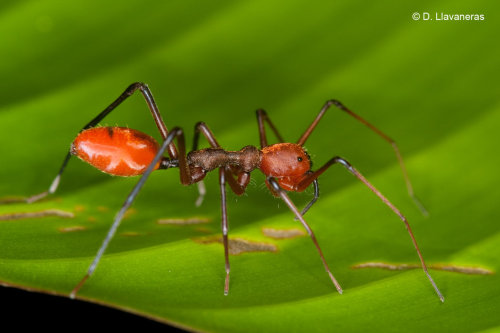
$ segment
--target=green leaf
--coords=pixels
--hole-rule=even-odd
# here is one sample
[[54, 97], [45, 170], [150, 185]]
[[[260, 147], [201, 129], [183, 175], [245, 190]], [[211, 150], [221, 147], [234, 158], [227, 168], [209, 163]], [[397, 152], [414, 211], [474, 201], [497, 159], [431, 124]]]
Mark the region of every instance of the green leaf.
[[[499, 270], [498, 185], [500, 105], [498, 95], [500, 47], [497, 41], [499, 5], [490, 1], [443, 1], [414, 4], [390, 2], [303, 2], [231, 1], [207, 2], [182, 1], [154, 2], [121, 1], [119, 5], [92, 1], [74, 1], [67, 7], [57, 1], [5, 2], [0, 7], [2, 39], [0, 73], [3, 84], [0, 93], [0, 195], [32, 195], [48, 189], [76, 132], [134, 81], [148, 82], [168, 126], [182, 126], [190, 139], [195, 122], [205, 120], [225, 149], [236, 150], [246, 145], [259, 145], [254, 110], [263, 106], [286, 140], [296, 141], [327, 99], [336, 98], [398, 141], [416, 192], [431, 214], [425, 219], [406, 195], [403, 179], [391, 146], [344, 113], [331, 109], [306, 144], [316, 169], [336, 154], [348, 159], [408, 217], [427, 264], [449, 264]], [[262, 228], [300, 228], [284, 204], [271, 196], [257, 170], [245, 196], [228, 195], [230, 238], [276, 245], [278, 250], [231, 255], [231, 280], [229, 296], [222, 295], [225, 274], [222, 244], [205, 241], [219, 235], [220, 201], [216, 172], [207, 178], [208, 193], [202, 207], [195, 207], [196, 187], [181, 187], [177, 170], [159, 171], [151, 175], [94, 274], [77, 295], [81, 299], [123, 309], [191, 330], [232, 332], [255, 331], [441, 331], [470, 332], [499, 328], [500, 283], [498, 275], [470, 275], [434, 270], [430, 272], [447, 300], [441, 303], [421, 270], [395, 271], [350, 268], [362, 262], [419, 263], [403, 223], [377, 197], [340, 167], [333, 167], [320, 178], [321, 197], [306, 216], [344, 293], [339, 296], [327, 275], [309, 237], [278, 240], [264, 236]], [[0, 279], [4, 284], [67, 296], [85, 273], [119, 208], [138, 179], [110, 177], [72, 159], [55, 196], [32, 205], [16, 204], [0, 206], [0, 215], [56, 209], [74, 213], [75, 218], [48, 217], [0, 221]], [[102, 124], [129, 126], [159, 137], [142, 97], [137, 93], [110, 115]], [[413, 21], [413, 12], [484, 14], [484, 21]], [[188, 218], [203, 217], [212, 221], [202, 225], [158, 225], [158, 218]], [[290, 196], [301, 208], [312, 196], [312, 190]]]

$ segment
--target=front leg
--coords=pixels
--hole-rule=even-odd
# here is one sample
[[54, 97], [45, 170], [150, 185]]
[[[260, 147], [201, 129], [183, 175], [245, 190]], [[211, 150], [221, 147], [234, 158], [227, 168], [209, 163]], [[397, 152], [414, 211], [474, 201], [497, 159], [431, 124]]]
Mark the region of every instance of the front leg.
[[331, 159], [318, 170], [310, 174], [298, 184], [296, 190], [300, 191], [306, 188], [333, 164], [339, 164], [341, 165], [362, 182], [386, 205], [403, 221], [408, 232], [421, 262], [421, 265], [423, 270], [441, 301], [444, 302], [444, 298], [428, 271], [427, 267], [407, 219], [395, 205], [391, 202], [357, 170], [346, 160], [338, 156]]
[[306, 230], [311, 238], [318, 252], [325, 269], [336, 288], [341, 295], [343, 292], [341, 287], [331, 272], [320, 247], [313, 231], [306, 221], [303, 218], [302, 214], [298, 211], [295, 205], [287, 195], [285, 190], [281, 188], [276, 179], [272, 177], [268, 177], [267, 181], [273, 193], [279, 195], [289, 208], [294, 214], [296, 218], [301, 222], [303, 226]]
[[335, 106], [340, 110], [348, 114], [359, 122], [363, 124], [380, 137], [391, 145], [399, 163], [407, 188], [408, 194], [424, 216], [428, 216], [427, 210], [414, 193], [413, 187], [408, 175], [402, 156], [395, 141], [386, 134], [366, 120], [346, 107], [340, 102], [337, 100], [329, 100], [324, 105], [310, 126], [306, 130], [296, 143], [303, 146], [326, 112], [331, 106]]

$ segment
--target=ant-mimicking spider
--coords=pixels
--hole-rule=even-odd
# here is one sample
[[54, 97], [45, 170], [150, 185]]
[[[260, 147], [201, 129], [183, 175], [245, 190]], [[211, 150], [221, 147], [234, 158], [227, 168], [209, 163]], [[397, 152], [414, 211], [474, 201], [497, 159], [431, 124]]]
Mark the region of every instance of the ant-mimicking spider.
[[[392, 203], [346, 160], [337, 156], [332, 158], [316, 171], [312, 171], [310, 158], [303, 146], [327, 110], [333, 106], [345, 112], [366, 126], [392, 145], [403, 173], [408, 192], [424, 215], [428, 213], [415, 196], [400, 153], [396, 143], [384, 133], [336, 100], [330, 100], [326, 102], [312, 123], [295, 143], [288, 143], [283, 139], [265, 111], [261, 109], [257, 110], [257, 116], [260, 140], [260, 150], [254, 146], [247, 146], [238, 151], [227, 151], [222, 148], [207, 125], [203, 121], [196, 124], [192, 149], [187, 155], [183, 130], [177, 126], [168, 132], [148, 85], [138, 82], [132, 84], [114, 101], [110, 105], [87, 124], [79, 133], [66, 156], [58, 173], [47, 191], [21, 200], [27, 203], [32, 203], [54, 193], [58, 188], [61, 176], [72, 154], [98, 169], [111, 175], [124, 176], [143, 175], [127, 197], [122, 207], [118, 212], [102, 244], [83, 278], [70, 293], [70, 297], [74, 298], [76, 294], [93, 273], [128, 209], [152, 172], [158, 169], [178, 168], [180, 172], [180, 180], [183, 185], [198, 183], [199, 197], [196, 204], [201, 204], [205, 191], [202, 181], [208, 172], [218, 168], [221, 195], [222, 227], [226, 274], [223, 294], [228, 295], [230, 270], [228, 242], [228, 225], [226, 203], [226, 182], [236, 195], [243, 195], [250, 180], [250, 173], [257, 168], [266, 176], [266, 184], [273, 195], [282, 199], [309, 234], [318, 252], [325, 269], [338, 292], [342, 295], [342, 288], [331, 272], [313, 232], [303, 216], [317, 200], [319, 196], [318, 177], [326, 171], [331, 165], [340, 164], [369, 188], [404, 222], [420, 260], [422, 268], [441, 301], [445, 300], [429, 273], [407, 219]], [[96, 127], [109, 113], [137, 90], [142, 93], [164, 141], [160, 146], [152, 137], [139, 131], [122, 127]], [[288, 191], [302, 192], [312, 184], [314, 188], [314, 197], [300, 212], [287, 194]], [[266, 122], [280, 142], [269, 146], [266, 136], [265, 126]], [[208, 140], [210, 148], [198, 149], [200, 133]], [[170, 157], [164, 157], [165, 150]]]

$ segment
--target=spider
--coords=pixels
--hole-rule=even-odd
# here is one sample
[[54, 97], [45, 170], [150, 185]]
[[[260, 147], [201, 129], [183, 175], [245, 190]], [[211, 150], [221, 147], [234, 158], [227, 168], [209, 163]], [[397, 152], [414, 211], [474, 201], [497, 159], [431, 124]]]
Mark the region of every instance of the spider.
[[[226, 183], [236, 195], [243, 195], [250, 180], [250, 173], [258, 168], [266, 177], [266, 185], [274, 196], [281, 198], [307, 231], [318, 252], [325, 269], [338, 292], [342, 294], [342, 288], [332, 273], [326, 261], [313, 231], [304, 219], [304, 215], [319, 197], [318, 177], [334, 164], [340, 164], [365, 185], [404, 222], [420, 260], [422, 268], [441, 301], [445, 299], [430, 275], [407, 219], [398, 209], [356, 169], [345, 158], [334, 156], [314, 172], [309, 156], [303, 147], [309, 137], [328, 109], [333, 106], [353, 117], [392, 145], [402, 170], [409, 194], [423, 213], [428, 214], [415, 196], [396, 142], [371, 124], [336, 100], [327, 101], [318, 114], [296, 143], [285, 142], [265, 111], [261, 109], [257, 110], [257, 117], [260, 141], [260, 148], [249, 145], [238, 151], [228, 151], [223, 149], [207, 125], [203, 122], [196, 123], [192, 150], [187, 154], [183, 130], [178, 127], [168, 130], [161, 116], [150, 89], [145, 83], [137, 82], [132, 84], [113, 102], [86, 125], [78, 134], [64, 160], [58, 173], [47, 191], [21, 200], [27, 203], [32, 203], [54, 193], [58, 188], [62, 174], [73, 155], [106, 173], [119, 176], [131, 176], [142, 175], [118, 212], [102, 244], [84, 276], [71, 292], [69, 297], [74, 298], [79, 290], [93, 273], [122, 220], [125, 213], [132, 203], [150, 175], [154, 170], [175, 168], [179, 169], [181, 185], [198, 184], [199, 195], [197, 206], [202, 202], [205, 191], [203, 180], [208, 172], [218, 169], [221, 198], [222, 237], [224, 248], [226, 277], [225, 275], [224, 294], [228, 296], [229, 290], [230, 269], [228, 245], [228, 224], [226, 204]], [[95, 127], [113, 110], [137, 90], [142, 93], [163, 139], [161, 145], [150, 136], [137, 130], [121, 127]], [[314, 197], [300, 212], [288, 196], [289, 191], [302, 192], [312, 184], [314, 188]], [[266, 122], [280, 142], [268, 145], [265, 127]], [[198, 149], [200, 133], [207, 139], [210, 148]]]

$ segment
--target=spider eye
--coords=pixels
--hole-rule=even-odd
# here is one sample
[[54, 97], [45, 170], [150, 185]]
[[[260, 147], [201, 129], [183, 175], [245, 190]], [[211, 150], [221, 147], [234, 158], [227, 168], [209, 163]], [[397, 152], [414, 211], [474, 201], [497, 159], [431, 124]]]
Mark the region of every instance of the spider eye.
[[303, 158], [299, 156], [298, 155], [297, 160], [300, 162], [304, 161], [303, 160]]

